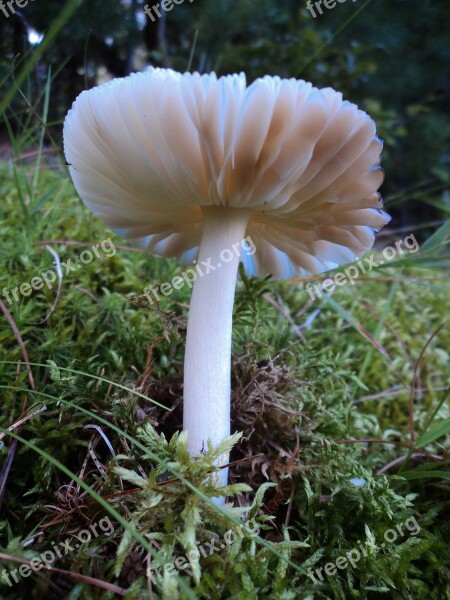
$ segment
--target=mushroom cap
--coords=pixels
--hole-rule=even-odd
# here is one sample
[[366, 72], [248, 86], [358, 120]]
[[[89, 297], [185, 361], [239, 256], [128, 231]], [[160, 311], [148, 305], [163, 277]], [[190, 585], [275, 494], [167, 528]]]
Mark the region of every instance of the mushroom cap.
[[182, 74], [166, 69], [152, 68], [141, 73], [115, 80], [80, 94], [67, 115], [64, 126], [64, 149], [75, 188], [85, 203], [106, 225], [154, 254], [189, 262], [197, 258], [203, 227], [203, 205], [253, 209], [246, 232], [257, 249], [251, 256], [243, 252], [242, 259], [249, 273], [281, 278], [322, 272], [355, 260], [372, 247], [376, 232], [391, 219], [381, 210], [382, 202], [377, 190], [385, 177], [379, 163], [383, 144], [376, 136], [374, 121], [355, 105], [342, 99], [342, 94], [330, 88], [317, 89], [305, 81], [266, 76], [247, 86], [244, 74], [219, 77], [214, 74]]

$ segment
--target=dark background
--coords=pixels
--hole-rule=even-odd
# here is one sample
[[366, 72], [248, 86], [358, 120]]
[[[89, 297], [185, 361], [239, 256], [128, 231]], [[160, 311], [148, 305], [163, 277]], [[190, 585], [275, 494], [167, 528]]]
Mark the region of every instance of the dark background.
[[[188, 0], [153, 22], [144, 14], [144, 0], [91, 0], [78, 3], [73, 14], [20, 86], [27, 102], [18, 91], [6, 111], [9, 127], [17, 134], [26, 122], [28, 126], [42, 113], [47, 78], [51, 77], [51, 98], [48, 117], [49, 134], [60, 143], [61, 127], [65, 114], [78, 93], [112, 77], [121, 77], [149, 65], [169, 67], [179, 71], [192, 70], [222, 74], [244, 71], [249, 81], [266, 74], [305, 79], [320, 87], [330, 86], [343, 92], [346, 98], [357, 104], [375, 118], [380, 136], [386, 142], [382, 158], [387, 177], [382, 190], [388, 210], [394, 215], [393, 227], [420, 226], [425, 232], [447, 212], [450, 202], [445, 190], [448, 180], [448, 152], [449, 126], [445, 109], [450, 105], [448, 79], [449, 43], [446, 27], [450, 13], [448, 0], [347, 0], [313, 19], [304, 0]], [[12, 85], [12, 67], [17, 71], [38, 49], [40, 44], [31, 44], [37, 33], [45, 35], [64, 7], [58, 0], [36, 0], [7, 18], [0, 11], [0, 72], [1, 94]], [[10, 135], [5, 124], [0, 122], [0, 136], [4, 153]]]

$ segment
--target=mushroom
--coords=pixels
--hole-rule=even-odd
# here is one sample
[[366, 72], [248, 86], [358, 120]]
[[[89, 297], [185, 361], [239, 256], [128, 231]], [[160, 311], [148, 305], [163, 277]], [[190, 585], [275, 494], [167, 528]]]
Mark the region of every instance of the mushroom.
[[[197, 456], [209, 441], [215, 446], [230, 434], [230, 378], [232, 315], [238, 265], [241, 258], [249, 274], [285, 278], [323, 272], [357, 259], [373, 245], [375, 233], [389, 221], [377, 191], [383, 180], [380, 158], [383, 143], [376, 137], [374, 120], [331, 88], [319, 89], [304, 81], [266, 76], [247, 86], [244, 73], [217, 78], [215, 74], [182, 74], [166, 69], [152, 68], [81, 93], [66, 117], [64, 128], [65, 153], [75, 188], [89, 209], [107, 225], [153, 254], [209, 267], [194, 283], [189, 313], [184, 372], [184, 428], [187, 432], [189, 453]], [[256, 246], [255, 254], [242, 252], [245, 235]], [[236, 250], [230, 259], [224, 262], [224, 250]], [[227, 483], [227, 468], [221, 470], [221, 483]], [[229, 457], [223, 456], [219, 463], [225, 464]]]

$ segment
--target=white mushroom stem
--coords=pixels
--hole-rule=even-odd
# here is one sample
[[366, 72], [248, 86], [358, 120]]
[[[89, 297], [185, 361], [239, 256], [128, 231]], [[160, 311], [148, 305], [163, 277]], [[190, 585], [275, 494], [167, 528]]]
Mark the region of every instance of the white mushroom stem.
[[[197, 266], [197, 277], [194, 284], [190, 305], [187, 333], [184, 378], [184, 427], [188, 436], [188, 447], [190, 454], [197, 455], [207, 448], [208, 439], [215, 446], [230, 434], [230, 419], [232, 316], [236, 282], [242, 244], [250, 217], [251, 211], [245, 209], [222, 207], [203, 207], [204, 225]], [[222, 469], [217, 484], [227, 485], [228, 468]], [[228, 464], [228, 456], [224, 455], [217, 461], [218, 465]]]

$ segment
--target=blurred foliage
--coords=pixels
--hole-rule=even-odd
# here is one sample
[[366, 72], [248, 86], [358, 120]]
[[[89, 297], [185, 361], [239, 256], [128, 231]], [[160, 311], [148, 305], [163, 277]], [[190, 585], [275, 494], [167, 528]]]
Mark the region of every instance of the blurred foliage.
[[[389, 173], [384, 188], [387, 204], [402, 223], [421, 222], [442, 216], [442, 209], [437, 206], [440, 192], [448, 185], [450, 126], [445, 112], [450, 100], [447, 67], [450, 54], [446, 27], [450, 14], [448, 0], [372, 0], [338, 3], [335, 8], [313, 18], [303, 1], [295, 0], [204, 0], [186, 1], [153, 22], [144, 13], [144, 0], [110, 0], [106, 8], [104, 0], [80, 1], [78, 9], [31, 74], [23, 91], [28, 98], [36, 98], [45, 86], [49, 65], [53, 66], [54, 77], [49, 121], [60, 122], [78, 93], [109, 77], [122, 76], [149, 65], [170, 67], [182, 71], [188, 68], [202, 72], [214, 70], [220, 74], [244, 71], [250, 81], [265, 74], [302, 78], [320, 87], [331, 86], [343, 92], [345, 97], [361, 106], [376, 120], [380, 137], [385, 140], [384, 160]], [[17, 54], [16, 70], [34, 49], [27, 41], [31, 29], [44, 33], [62, 8], [58, 0], [35, 1], [6, 19], [0, 13], [0, 81], [9, 86], [13, 61]], [[10, 107], [14, 128], [19, 128], [18, 118], [31, 109], [17, 93], [16, 100]], [[422, 203], [415, 201], [418, 192]]]

